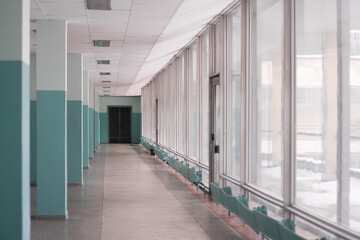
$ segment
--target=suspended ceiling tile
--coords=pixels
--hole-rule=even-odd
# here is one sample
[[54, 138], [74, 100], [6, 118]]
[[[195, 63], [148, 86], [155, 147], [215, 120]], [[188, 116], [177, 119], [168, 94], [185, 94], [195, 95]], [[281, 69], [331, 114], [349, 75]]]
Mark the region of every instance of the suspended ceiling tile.
[[126, 36], [130, 36], [135, 37], [133, 36], [140, 37], [145, 37], [152, 36], [150, 37], [158, 36], [163, 32], [163, 28], [135, 28], [131, 29], [128, 29], [126, 35]]
[[87, 10], [88, 14], [89, 12], [89, 17], [91, 24], [92, 22], [99, 23], [127, 23], [128, 21], [129, 16], [130, 12], [129, 10], [121, 10], [111, 11], [93, 10]]
[[128, 11], [131, 7], [131, 5], [132, 1], [130, 0], [111, 0], [111, 9], [114, 10], [121, 10], [128, 9]]
[[48, 15], [46, 16], [50, 19], [61, 20], [65, 20], [69, 23], [75, 23], [86, 22], [86, 16], [84, 15]]
[[98, 68], [100, 72], [117, 72], [118, 70], [118, 66], [110, 65], [98, 65]]
[[[169, 4], [178, 5], [184, 0], [151, 0], [151, 3], [154, 4]], [[148, 4], [149, 2], [149, 0], [133, 0], [133, 4], [140, 3], [144, 4]]]
[[110, 46], [111, 47], [122, 47], [124, 42], [125, 41], [113, 40], [115, 41], [111, 41]]
[[155, 43], [158, 38], [158, 36], [153, 36], [143, 37], [139, 38], [139, 37], [126, 36], [125, 38], [125, 42], [123, 43], [131, 43], [129, 44], [133, 43], [138, 44], [136, 43], [145, 44], [151, 44]]
[[169, 20], [169, 18], [161, 18], [157, 16], [158, 17], [131, 17], [129, 23], [129, 28], [132, 29], [140, 27], [145, 28], [154, 28], [159, 27], [164, 28], [168, 22]]
[[122, 49], [121, 47], [95, 47], [94, 50], [96, 55], [119, 55], [121, 53]]
[[105, 32], [112, 33], [113, 31], [120, 32], [125, 32], [127, 27], [127, 24], [125, 23], [113, 23], [109, 24], [101, 23], [91, 23], [90, 26], [91, 31], [94, 32], [102, 33]]
[[74, 1], [69, 2], [65, 1], [66, 2], [63, 1], [59, 2], [40, 2], [40, 6], [42, 7], [45, 12], [47, 16], [68, 16], [81, 15], [85, 16], [86, 15], [85, 8], [85, 3], [83, 2], [72, 2]]
[[161, 16], [163, 18], [171, 18], [171, 17], [174, 13], [177, 7], [177, 5], [175, 5], [155, 4], [151, 2], [152, 3], [142, 4], [133, 4], [132, 10], [131, 13], [131, 17], [157, 17]]
[[92, 41], [93, 40], [123, 40], [125, 36], [125, 32], [110, 32], [112, 33], [106, 32], [91, 32]]

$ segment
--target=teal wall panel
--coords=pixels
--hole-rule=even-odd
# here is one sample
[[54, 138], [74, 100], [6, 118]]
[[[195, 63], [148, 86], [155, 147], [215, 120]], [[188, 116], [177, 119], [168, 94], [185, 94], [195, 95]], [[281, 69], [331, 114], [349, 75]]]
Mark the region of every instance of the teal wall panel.
[[0, 219], [0, 239], [12, 240], [25, 239], [30, 239], [30, 141], [30, 114], [29, 65], [20, 61], [0, 61], [0, 70], [2, 83], [3, 85], [0, 89], [0, 108], [2, 113], [7, 115], [0, 118], [0, 130], [1, 134], [0, 143], [0, 160], [1, 164], [0, 171], [0, 203], [0, 211], [2, 216]]
[[141, 131], [141, 125], [142, 127], [141, 120], [141, 113], [132, 113], [131, 120], [131, 142], [134, 143], [140, 143]]
[[97, 144], [99, 147], [100, 143], [100, 114], [101, 113], [97, 112]]
[[93, 138], [94, 130], [94, 122], [93, 124], [94, 119], [93, 112], [94, 114], [93, 108], [89, 108], [89, 158], [93, 158], [94, 156], [94, 146], [93, 142], [94, 136]]
[[94, 111], [94, 147], [95, 151], [98, 145], [98, 140], [97, 142], [98, 136], [98, 113], [95, 109]]
[[89, 122], [88, 124], [89, 119], [88, 116], [89, 112], [88, 105], [83, 105], [83, 167], [89, 167]]
[[30, 101], [30, 180], [35, 183], [37, 180], [36, 172], [37, 168], [36, 163], [36, 102], [37, 101], [34, 100]]
[[83, 127], [82, 101], [77, 101], [67, 101], [67, 167], [68, 183], [83, 183], [83, 131], [82, 127]]
[[100, 135], [101, 137], [100, 142], [103, 143], [109, 143], [109, 128], [108, 124], [109, 120], [108, 117], [108, 113], [102, 113], [101, 111], [100, 116]]
[[67, 146], [66, 142], [67, 136], [67, 106], [66, 91], [49, 91], [43, 90], [37, 92], [37, 215], [67, 215]]

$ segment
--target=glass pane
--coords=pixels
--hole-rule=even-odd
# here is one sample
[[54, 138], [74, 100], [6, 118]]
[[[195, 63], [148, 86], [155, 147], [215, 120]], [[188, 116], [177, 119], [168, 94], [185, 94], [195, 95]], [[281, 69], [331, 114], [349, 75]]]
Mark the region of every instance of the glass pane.
[[337, 160], [338, 144], [337, 140], [338, 122], [337, 98], [338, 82], [337, 35], [337, 0], [323, 0], [317, 1], [305, 0], [300, 2], [296, 0], [296, 101], [296, 203], [302, 205], [325, 217], [336, 221], [337, 216]]
[[173, 62], [173, 64], [171, 64], [169, 68], [170, 86], [169, 90], [170, 94], [169, 100], [170, 104], [169, 111], [170, 109], [170, 123], [169, 127], [170, 135], [170, 146], [172, 149], [176, 149], [175, 142], [176, 144], [176, 84], [176, 66]]
[[[220, 146], [220, 86], [218, 85], [216, 85], [215, 90], [215, 144], [219, 146]], [[214, 182], [216, 182], [220, 181], [220, 177], [219, 179], [220, 173], [220, 153], [219, 155], [218, 153], [214, 155]]]
[[[350, 93], [343, 92], [343, 104], [346, 105], [349, 99], [344, 100], [345, 97], [350, 97], [350, 109], [348, 109], [351, 118], [343, 117], [345, 124], [350, 127], [349, 139], [350, 143], [345, 145], [343, 142], [343, 147], [348, 147], [344, 152], [343, 157], [349, 161], [348, 171], [344, 170], [344, 195], [346, 195], [346, 188], [349, 192], [349, 207], [345, 206], [344, 205], [342, 221], [344, 224], [357, 231], [360, 232], [360, 195], [359, 191], [360, 187], [360, 23], [360, 1], [356, 0], [351, 0], [348, 7], [343, 5], [343, 8], [350, 10], [350, 28], [347, 32], [349, 41], [347, 45], [343, 43], [344, 48], [343, 51], [350, 48], [349, 70], [347, 73], [344, 69], [342, 74], [349, 74]], [[346, 21], [342, 25], [344, 30]], [[346, 91], [346, 87], [343, 86], [344, 91]], [[341, 4], [346, 4], [346, 1]], [[343, 76], [344, 79], [347, 76]], [[345, 47], [350, 45], [350, 47]]]
[[197, 136], [197, 116], [198, 112], [197, 99], [198, 94], [197, 93], [197, 46], [195, 43], [189, 50], [189, 54], [188, 75], [188, 97], [189, 101], [188, 108], [189, 108], [188, 113], [189, 114], [188, 119], [188, 131], [189, 143], [188, 141], [189, 157], [197, 160], [197, 143], [198, 145]]
[[217, 23], [215, 26], [215, 35], [214, 42], [215, 48], [214, 46], [215, 51], [214, 56], [214, 65], [215, 63], [214, 69], [214, 73], [219, 73], [220, 71], [220, 23]]
[[283, 87], [283, 0], [258, 0], [252, 1], [251, 10], [251, 29], [253, 29], [251, 43], [251, 84], [251, 140], [250, 181], [258, 186], [279, 196], [282, 196], [282, 167], [284, 155], [283, 148]]
[[178, 97], [178, 101], [179, 99], [178, 105], [179, 111], [178, 116], [179, 120], [178, 129], [178, 134], [179, 138], [178, 145], [178, 152], [183, 153], [184, 155], [186, 137], [185, 129], [186, 131], [185, 125], [186, 121], [185, 120], [185, 99], [184, 72], [184, 59], [183, 55], [179, 58], [178, 65], [178, 92], [179, 90]]
[[209, 166], [209, 147], [210, 121], [209, 90], [209, 37], [208, 33], [203, 36], [201, 41], [202, 45], [201, 60], [201, 87], [202, 95], [201, 93], [202, 103], [201, 101], [202, 107], [202, 123], [201, 127], [202, 135], [202, 157], [201, 162], [205, 165]]
[[231, 130], [227, 132], [227, 169], [226, 173], [236, 178], [240, 178], [241, 138], [241, 95], [242, 91], [241, 86], [241, 12], [239, 7], [227, 16], [227, 114], [227, 129]]

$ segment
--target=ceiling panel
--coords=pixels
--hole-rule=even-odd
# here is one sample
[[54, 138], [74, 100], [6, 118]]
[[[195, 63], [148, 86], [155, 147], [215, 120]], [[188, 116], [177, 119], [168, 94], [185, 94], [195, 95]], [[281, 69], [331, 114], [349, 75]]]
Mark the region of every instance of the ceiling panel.
[[[169, 5], [169, 4], [172, 5], [178, 5], [184, 0], [151, 0], [151, 3], [154, 4]], [[149, 4], [150, 1], [148, 0], [133, 0], [133, 3], [136, 4], [136, 3]]]
[[175, 5], [155, 4], [151, 2], [152, 3], [140, 4], [133, 4], [133, 5], [131, 13], [131, 17], [153, 17], [170, 18], [174, 13], [177, 8], [177, 5]]
[[[167, 51], [166, 56], [175, 54], [175, 50], [169, 50], [163, 45], [154, 49], [157, 51], [161, 50], [161, 53], [150, 56], [153, 51], [155, 46], [164, 41], [164, 33], [171, 19], [183, 2], [188, 1], [198, 1], [207, 2], [202, 0], [111, 0], [111, 11], [95, 10], [90, 10], [86, 9], [86, 0], [31, 0], [31, 19], [65, 19], [68, 23], [68, 52], [84, 53], [84, 69], [89, 71], [89, 78], [93, 80], [95, 85], [101, 94], [103, 94], [103, 90], [102, 86], [111, 86], [111, 95], [124, 95], [129, 92], [129, 88], [138, 88], [142, 87], [143, 82], [141, 78], [146, 75], [149, 79], [153, 73], [158, 71], [164, 58], [161, 54]], [[92, 40], [111, 40], [110, 47], [94, 47]], [[110, 60], [110, 65], [98, 64], [96, 60]], [[36, 44], [36, 34], [31, 32], [31, 44]], [[144, 63], [148, 61], [147, 66], [154, 66], [151, 71], [143, 69]], [[110, 72], [111, 76], [100, 76], [100, 72]], [[103, 80], [110, 81], [110, 84], [102, 83]], [[31, 47], [31, 51], [36, 51], [36, 47]], [[210, 1], [229, 1], [227, 0], [207, 0]], [[183, 47], [176, 44], [177, 49]], [[172, 32], [167, 32], [167, 38]], [[141, 71], [140, 78], [136, 81]], [[203, 3], [204, 7], [209, 4]]]
[[113, 31], [115, 32], [105, 32], [107, 33], [101, 32], [91, 32], [92, 41], [93, 40], [123, 40], [125, 36], [125, 32], [117, 32]]
[[86, 16], [85, 9], [85, 3], [83, 2], [69, 1], [55, 1], [51, 2], [45, 1], [47, 2], [38, 2], [40, 3], [42, 8], [45, 12], [47, 16], [73, 16], [75, 15], [80, 16], [78, 15]]
[[129, 17], [130, 11], [126, 10], [109, 11], [97, 10], [87, 10], [89, 17], [90, 22], [99, 23], [127, 23]]
[[131, 0], [111, 0], [111, 9], [114, 10], [122, 10], [127, 9], [125, 10], [130, 10], [132, 2]]

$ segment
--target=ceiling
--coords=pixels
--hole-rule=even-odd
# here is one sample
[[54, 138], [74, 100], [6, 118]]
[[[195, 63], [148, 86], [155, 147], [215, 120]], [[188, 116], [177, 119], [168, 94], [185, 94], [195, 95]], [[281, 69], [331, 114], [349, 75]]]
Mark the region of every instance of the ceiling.
[[[122, 96], [129, 95], [141, 95], [141, 89], [152, 77], [158, 71], [186, 44], [217, 14], [233, 0], [111, 0], [111, 10], [88, 10], [86, 0], [31, 0], [31, 52], [36, 52], [36, 24], [36, 20], [43, 19], [62, 19], [68, 21], [68, 53], [84, 53], [84, 70], [88, 70], [90, 78], [94, 81], [94, 86], [100, 95]], [[111, 40], [110, 47], [94, 47], [93, 40]], [[97, 60], [111, 60], [109, 65], [98, 64]], [[99, 72], [109, 72], [110, 75], [101, 76]]]

